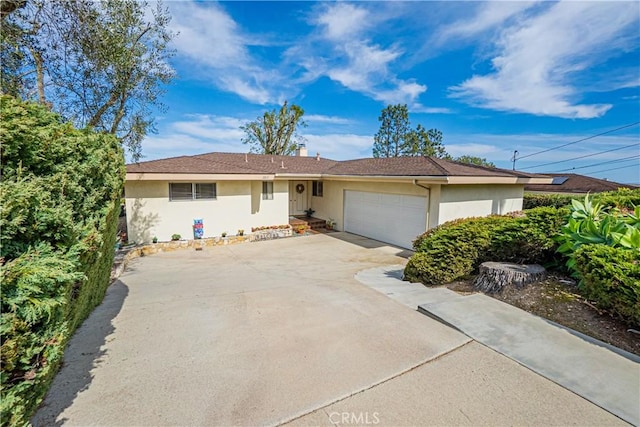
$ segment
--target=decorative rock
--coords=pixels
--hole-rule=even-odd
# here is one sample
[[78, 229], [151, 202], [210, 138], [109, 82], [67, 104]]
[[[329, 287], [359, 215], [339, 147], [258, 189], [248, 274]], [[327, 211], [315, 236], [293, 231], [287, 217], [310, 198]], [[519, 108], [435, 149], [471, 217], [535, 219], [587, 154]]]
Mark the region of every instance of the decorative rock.
[[513, 285], [520, 288], [530, 283], [546, 279], [546, 272], [545, 268], [537, 264], [529, 265], [523, 265], [510, 263], [490, 262], [485, 262], [480, 265], [479, 274], [474, 281], [475, 288], [483, 292], [490, 293], [498, 292], [508, 285]]

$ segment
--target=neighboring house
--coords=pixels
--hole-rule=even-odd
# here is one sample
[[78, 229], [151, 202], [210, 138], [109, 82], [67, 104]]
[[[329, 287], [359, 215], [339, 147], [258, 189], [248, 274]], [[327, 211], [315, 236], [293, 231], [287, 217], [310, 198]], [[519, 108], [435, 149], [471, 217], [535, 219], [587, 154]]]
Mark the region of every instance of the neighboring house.
[[129, 241], [150, 242], [154, 236], [166, 241], [175, 233], [191, 239], [193, 219], [203, 219], [205, 237], [219, 236], [223, 231], [234, 235], [240, 228], [249, 233], [252, 227], [288, 224], [291, 215], [304, 215], [306, 209], [314, 209], [314, 217], [336, 220], [336, 229], [354, 233], [410, 249], [414, 239], [429, 228], [457, 218], [501, 214], [522, 209], [524, 185], [534, 183], [548, 183], [552, 180], [538, 175], [464, 164], [428, 157], [376, 158], [343, 161], [335, 161], [318, 157], [265, 155], [236, 153], [211, 153], [128, 164], [125, 191]]
[[532, 183], [525, 185], [525, 191], [535, 193], [539, 193], [577, 195], [589, 193], [595, 193], [611, 191], [615, 191], [621, 188], [630, 188], [628, 189], [639, 188], [632, 185], [628, 185], [577, 174], [557, 173], [547, 173], [543, 175], [554, 178], [551, 184], [536, 184]]

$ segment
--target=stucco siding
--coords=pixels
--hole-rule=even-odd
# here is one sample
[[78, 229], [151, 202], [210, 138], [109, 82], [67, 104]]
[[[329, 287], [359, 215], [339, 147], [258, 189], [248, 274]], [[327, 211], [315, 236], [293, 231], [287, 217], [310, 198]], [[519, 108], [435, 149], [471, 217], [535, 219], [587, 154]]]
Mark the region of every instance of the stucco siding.
[[246, 233], [250, 233], [251, 227], [282, 224], [288, 223], [288, 188], [286, 182], [274, 182], [274, 200], [262, 200], [262, 181], [216, 181], [217, 195], [216, 200], [169, 201], [169, 181], [128, 181], [125, 186], [127, 221], [129, 240], [137, 243], [150, 242], [155, 235], [161, 241], [169, 240], [173, 234], [179, 234], [184, 238], [193, 238], [193, 219], [203, 219], [205, 237], [219, 236], [224, 230], [231, 235], [236, 234], [239, 229], [244, 229]]
[[343, 231], [344, 223], [344, 191], [348, 190], [383, 193], [390, 194], [399, 194], [428, 197], [430, 192], [426, 189], [409, 183], [392, 183], [349, 181], [332, 181], [326, 180], [323, 185], [324, 188], [323, 197], [311, 197], [311, 208], [315, 210], [314, 216], [319, 218], [328, 219], [330, 218], [336, 221], [336, 228]]
[[439, 212], [438, 217], [438, 224], [460, 218], [469, 217], [480, 217], [492, 214], [504, 214], [522, 209], [524, 189], [524, 185], [443, 185], [441, 188]]

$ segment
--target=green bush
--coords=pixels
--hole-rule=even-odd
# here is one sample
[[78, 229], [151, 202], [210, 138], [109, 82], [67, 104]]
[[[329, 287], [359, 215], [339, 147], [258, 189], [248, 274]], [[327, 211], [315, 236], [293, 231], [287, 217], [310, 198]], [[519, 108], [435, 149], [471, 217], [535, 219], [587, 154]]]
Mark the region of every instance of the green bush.
[[558, 208], [566, 206], [570, 204], [572, 199], [581, 196], [575, 196], [560, 194], [538, 193], [533, 193], [525, 192], [523, 200], [523, 209], [527, 210], [539, 207], [553, 207]]
[[557, 234], [569, 210], [544, 207], [525, 211], [525, 216], [495, 216], [461, 219], [446, 223], [428, 231], [414, 241], [415, 254], [410, 259], [405, 269], [405, 276], [408, 280], [421, 282], [431, 286], [444, 284], [473, 273], [482, 262], [493, 260], [522, 263], [550, 263], [558, 261], [555, 254], [557, 244], [553, 239]]
[[77, 130], [39, 105], [21, 102], [4, 95], [0, 99], [2, 118], [0, 125], [2, 180], [0, 184], [0, 220], [2, 296], [0, 321], [1, 349], [1, 408], [2, 425], [20, 425], [26, 423], [43, 398], [61, 362], [65, 345], [77, 327], [102, 300], [109, 282], [124, 175], [123, 153], [115, 137], [86, 130]]
[[577, 249], [575, 253], [576, 268], [582, 279], [579, 286], [587, 298], [596, 302], [600, 308], [613, 312], [632, 325], [640, 326], [640, 254], [636, 251], [611, 247], [600, 244], [586, 244]]
[[612, 207], [624, 210], [633, 210], [635, 206], [640, 206], [640, 188], [634, 189], [621, 188], [617, 191], [611, 192], [598, 193], [593, 195], [593, 201], [598, 203], [606, 207]]
[[[599, 203], [604, 206], [615, 207], [619, 209], [633, 209], [634, 206], [640, 205], [640, 189], [632, 189], [622, 188], [616, 191], [599, 193], [593, 194], [593, 201]], [[543, 206], [560, 208], [558, 207], [570, 206], [572, 199], [584, 199], [583, 195], [548, 194], [538, 193], [533, 193], [525, 192], [523, 200], [523, 208], [525, 210]]]

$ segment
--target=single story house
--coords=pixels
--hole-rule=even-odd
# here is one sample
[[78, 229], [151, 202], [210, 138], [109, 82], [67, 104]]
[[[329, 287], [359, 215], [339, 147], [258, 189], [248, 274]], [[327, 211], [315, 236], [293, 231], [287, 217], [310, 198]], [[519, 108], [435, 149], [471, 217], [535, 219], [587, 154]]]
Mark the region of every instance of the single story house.
[[597, 193], [611, 191], [616, 191], [621, 188], [626, 188], [633, 189], [638, 187], [632, 185], [622, 184], [615, 182], [577, 174], [557, 173], [546, 173], [545, 175], [553, 178], [552, 182], [548, 184], [544, 184], [530, 183], [525, 186], [525, 191], [533, 193], [555, 194], [574, 195], [583, 195], [587, 193]]
[[544, 176], [464, 164], [428, 157], [369, 158], [344, 161], [334, 161], [317, 156], [307, 157], [302, 149], [294, 156], [282, 156], [238, 153], [212, 153], [155, 160], [127, 165], [125, 192], [129, 242], [150, 242], [154, 236], [161, 240], [169, 240], [173, 234], [179, 234], [184, 238], [193, 238], [193, 220], [203, 220], [204, 237], [220, 236], [223, 231], [232, 235], [241, 229], [249, 233], [253, 227], [289, 224], [289, 217], [303, 215], [307, 209], [315, 210], [314, 217], [334, 220], [336, 229], [361, 235], [406, 248], [411, 248], [413, 239], [428, 229], [456, 218], [502, 214], [522, 209], [524, 186], [528, 184], [548, 184], [552, 179]]

